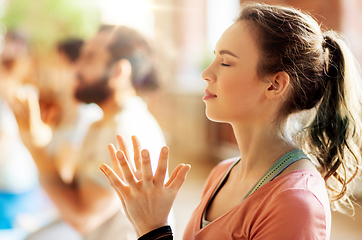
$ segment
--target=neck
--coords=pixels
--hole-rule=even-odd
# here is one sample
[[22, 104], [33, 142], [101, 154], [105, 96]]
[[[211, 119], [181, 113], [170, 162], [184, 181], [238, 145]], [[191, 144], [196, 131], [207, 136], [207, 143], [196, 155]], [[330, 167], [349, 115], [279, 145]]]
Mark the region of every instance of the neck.
[[125, 90], [121, 92], [115, 92], [106, 100], [101, 103], [98, 104], [101, 109], [102, 109], [103, 113], [103, 119], [107, 119], [112, 117], [117, 114], [121, 110], [124, 103], [128, 98], [136, 96], [135, 91], [129, 90]]
[[252, 176], [258, 177], [264, 173], [273, 163], [283, 155], [297, 147], [292, 143], [288, 142], [279, 135], [274, 125], [272, 123], [261, 126], [249, 126], [234, 124], [232, 124], [241, 155], [242, 162], [240, 161], [238, 172], [241, 178], [254, 177]]

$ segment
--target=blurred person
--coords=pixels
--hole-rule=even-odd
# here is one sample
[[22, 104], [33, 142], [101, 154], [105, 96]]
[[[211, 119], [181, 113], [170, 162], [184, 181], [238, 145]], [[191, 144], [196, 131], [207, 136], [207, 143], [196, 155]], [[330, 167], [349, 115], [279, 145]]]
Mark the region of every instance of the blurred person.
[[91, 124], [101, 118], [102, 112], [97, 105], [81, 103], [74, 96], [74, 89], [76, 81], [76, 62], [79, 56], [81, 48], [83, 44], [83, 40], [78, 38], [70, 38], [57, 43], [56, 50], [53, 60], [50, 65], [44, 66], [39, 78], [39, 102], [41, 118], [43, 122], [51, 127], [52, 131], [52, 139], [47, 145], [48, 153], [54, 160], [60, 175], [65, 182], [70, 183], [73, 177], [76, 165], [77, 156], [85, 135]]
[[41, 190], [37, 178], [37, 170], [30, 154], [21, 141], [15, 117], [9, 103], [17, 88], [24, 87], [35, 89], [28, 83], [32, 83], [34, 75], [32, 65], [32, 60], [28, 52], [27, 41], [20, 33], [13, 31], [8, 31], [4, 37], [3, 50], [1, 54], [0, 69], [0, 229], [11, 229], [14, 231], [20, 231], [29, 232], [41, 226], [46, 220], [39, 216], [39, 212], [45, 211], [51, 205]]
[[0, 86], [0, 93], [3, 99], [7, 101], [11, 98], [16, 88], [25, 84], [35, 84], [35, 75], [34, 66], [31, 58], [28, 51], [27, 41], [24, 35], [19, 32], [15, 31], [9, 31], [4, 35], [3, 45], [3, 49], [1, 53], [0, 75], [1, 79]]
[[[66, 183], [61, 177], [52, 158], [43, 146], [33, 141], [37, 135], [32, 126], [32, 121], [40, 119], [40, 109], [35, 95], [30, 92], [16, 95], [19, 97], [12, 104], [19, 126], [23, 142], [29, 150], [38, 168], [40, 183], [57, 207], [63, 220], [71, 226], [67, 230], [63, 223], [60, 232], [53, 231], [52, 235], [48, 235], [48, 239], [63, 239], [63, 234], [72, 232], [72, 228], [83, 235], [85, 239], [135, 239], [136, 235], [133, 228], [122, 211], [117, 196], [109, 185], [107, 180], [98, 168], [99, 164], [108, 159], [106, 145], [116, 141], [114, 134], [116, 132], [130, 139], [132, 135], [138, 135], [142, 146], [149, 148], [154, 159], [158, 154], [158, 149], [165, 144], [162, 132], [157, 122], [149, 112], [145, 103], [136, 95], [136, 91], [143, 91], [155, 89], [158, 85], [156, 72], [152, 59], [152, 51], [145, 38], [135, 30], [124, 26], [112, 26], [106, 25], [101, 27], [98, 33], [83, 45], [77, 64], [77, 80], [75, 88], [75, 97], [80, 101], [86, 103], [96, 103], [103, 111], [103, 118], [92, 124], [86, 135], [79, 157], [77, 161], [78, 165], [72, 183]], [[35, 233], [27, 239], [41, 239]], [[125, 142], [128, 147], [132, 146], [132, 142]], [[156, 168], [157, 160], [152, 164]], [[129, 155], [134, 156], [130, 151]]]
[[[101, 118], [102, 112], [97, 105], [81, 103], [74, 96], [74, 88], [76, 81], [76, 62], [79, 56], [81, 48], [84, 43], [82, 39], [76, 38], [70, 38], [57, 43], [55, 52], [47, 62], [42, 64], [39, 69], [39, 78], [38, 82], [39, 92], [39, 107], [41, 120], [51, 128], [51, 138], [48, 143], [43, 146], [52, 162], [53, 161], [60, 178], [67, 184], [71, 184], [78, 159], [78, 154], [85, 136], [91, 124]], [[62, 232], [61, 237], [67, 239], [80, 239], [83, 237], [68, 224], [59, 219], [27, 237], [30, 239], [46, 239], [53, 238], [56, 233]], [[56, 213], [55, 219], [59, 218]]]
[[[254, 3], [249, 3], [242, 6], [238, 19], [222, 35], [215, 47], [215, 60], [203, 71], [202, 77], [207, 83], [204, 98], [207, 117], [213, 121], [230, 123], [233, 128], [241, 156], [223, 161], [215, 167], [207, 179], [199, 206], [195, 210], [186, 228], [183, 239], [188, 240], [239, 239], [268, 240], [291, 239], [330, 239], [331, 221], [331, 209], [340, 210], [344, 207], [353, 207], [350, 198], [353, 188], [353, 182], [361, 173], [361, 145], [362, 137], [361, 80], [358, 69], [358, 65], [343, 38], [334, 31], [322, 31], [320, 26], [311, 16], [293, 8]], [[176, 168], [168, 181], [164, 183], [169, 151], [167, 147], [162, 148], [158, 168], [154, 176], [149, 167], [150, 161], [147, 149], [141, 152], [137, 172], [132, 171], [122, 150], [117, 152], [110, 144], [109, 150], [115, 172], [105, 164], [101, 167], [120, 198], [128, 217], [139, 233], [139, 240], [173, 239], [171, 229], [167, 224], [167, 215], [191, 166], [182, 164]], [[138, 172], [142, 172], [141, 179]]]

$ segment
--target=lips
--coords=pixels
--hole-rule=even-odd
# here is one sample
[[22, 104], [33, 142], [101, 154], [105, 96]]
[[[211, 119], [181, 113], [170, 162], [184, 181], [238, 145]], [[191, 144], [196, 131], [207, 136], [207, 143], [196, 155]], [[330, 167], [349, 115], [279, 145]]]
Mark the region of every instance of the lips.
[[217, 95], [207, 90], [205, 90], [205, 94], [206, 93], [203, 97], [203, 100], [207, 100], [210, 99], [218, 97], [217, 96]]

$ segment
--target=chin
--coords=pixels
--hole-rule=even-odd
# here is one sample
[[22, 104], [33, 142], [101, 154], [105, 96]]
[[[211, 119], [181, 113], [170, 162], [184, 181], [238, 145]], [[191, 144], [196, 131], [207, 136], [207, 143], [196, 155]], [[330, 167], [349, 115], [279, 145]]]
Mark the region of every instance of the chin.
[[210, 121], [222, 123], [228, 122], [218, 114], [217, 114], [213, 112], [212, 112], [206, 108], [205, 113], [206, 116]]

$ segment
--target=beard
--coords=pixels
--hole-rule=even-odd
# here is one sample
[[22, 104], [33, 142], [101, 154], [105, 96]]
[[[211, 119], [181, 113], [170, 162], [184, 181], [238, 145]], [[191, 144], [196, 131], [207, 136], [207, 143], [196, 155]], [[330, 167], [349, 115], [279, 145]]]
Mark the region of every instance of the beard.
[[78, 74], [77, 79], [78, 77], [79, 84], [75, 90], [75, 98], [80, 101], [88, 104], [90, 103], [94, 103], [99, 104], [103, 102], [109, 98], [112, 95], [113, 91], [109, 86], [108, 83], [108, 74], [103, 73], [103, 76], [97, 79], [92, 83], [88, 84], [85, 84], [84, 77], [80, 74]]

